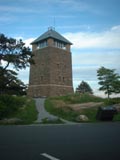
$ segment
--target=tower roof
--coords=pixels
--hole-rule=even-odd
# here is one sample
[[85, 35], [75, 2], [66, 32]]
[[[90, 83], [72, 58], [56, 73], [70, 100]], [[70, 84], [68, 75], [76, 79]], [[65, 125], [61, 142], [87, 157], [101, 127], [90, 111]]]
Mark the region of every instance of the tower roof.
[[49, 29], [48, 30], [48, 31], [43, 34], [32, 42], [31, 44], [37, 44], [37, 43], [46, 39], [51, 38], [64, 42], [64, 43], [72, 45], [72, 43], [65, 38], [57, 32], [51, 28]]

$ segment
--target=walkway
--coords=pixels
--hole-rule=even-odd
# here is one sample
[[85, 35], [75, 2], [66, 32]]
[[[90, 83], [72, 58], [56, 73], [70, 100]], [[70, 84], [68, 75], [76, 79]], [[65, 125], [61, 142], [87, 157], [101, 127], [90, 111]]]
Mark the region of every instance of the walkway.
[[[59, 117], [52, 115], [45, 110], [44, 106], [45, 98], [35, 98], [36, 106], [38, 112], [39, 112], [37, 120], [34, 122], [41, 123], [43, 119], [47, 118], [51, 120], [57, 120]], [[62, 121], [68, 124], [72, 124], [75, 122], [70, 122], [61, 118], [60, 118]]]

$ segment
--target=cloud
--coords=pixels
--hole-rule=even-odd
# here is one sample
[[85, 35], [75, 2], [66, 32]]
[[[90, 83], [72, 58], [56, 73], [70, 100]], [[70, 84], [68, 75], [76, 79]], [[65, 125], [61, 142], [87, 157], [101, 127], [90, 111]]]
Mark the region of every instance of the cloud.
[[[57, 28], [64, 29], [75, 29], [73, 30], [77, 29], [81, 30], [85, 29], [83, 30], [89, 30], [91, 27], [88, 25], [65, 25], [67, 26], [63, 25], [64, 26], [61, 25], [59, 26], [57, 26]], [[71, 18], [71, 17], [70, 16], [70, 18]], [[65, 35], [66, 35], [66, 34], [65, 33]]]
[[106, 31], [100, 32], [85, 32], [71, 33], [67, 33], [63, 35], [66, 37], [66, 38], [71, 40], [73, 44], [73, 47], [72, 48], [80, 49], [85, 48], [119, 48], [120, 50], [120, 25], [116, 26], [115, 26]]
[[29, 82], [29, 68], [28, 66], [25, 70], [23, 69], [18, 72], [18, 78], [22, 80], [25, 84], [28, 84]]
[[72, 61], [73, 65], [80, 65], [95, 66], [101, 66], [105, 65], [107, 67], [112, 66], [112, 68], [114, 64], [114, 67], [120, 67], [119, 63], [120, 55], [120, 50], [113, 50], [109, 51], [105, 50], [107, 51], [102, 50], [98, 51], [99, 50], [90, 51], [92, 50], [87, 51], [85, 50], [83, 51], [79, 50], [76, 52], [75, 53], [73, 49], [72, 56]]
[[80, 1], [76, 0], [60, 0], [60, 2], [62, 5], [66, 5], [68, 7], [69, 6], [73, 7], [70, 9], [76, 9], [80, 11], [82, 11], [87, 9], [91, 6], [87, 4], [89, 3], [86, 3], [82, 1], [78, 0]]
[[22, 40], [25, 44], [26, 47], [28, 47], [32, 48], [31, 41], [32, 43], [35, 39], [36, 38], [31, 38], [33, 37], [26, 39], [22, 37], [24, 36], [15, 36], [15, 39], [19, 40], [22, 39]]
[[[57, 1], [53, 0], [46, 0], [48, 1], [52, 2], [51, 1], [55, 4], [55, 3], [63, 8], [64, 6], [65, 10], [63, 10], [68, 12], [69, 10], [70, 14], [72, 12], [76, 12], [80, 13], [79, 12], [81, 13], [86, 12], [84, 13], [88, 12], [96, 15], [104, 15], [105, 11], [103, 10], [101, 11], [99, 6], [98, 8], [98, 2], [94, 1], [94, 3], [91, 3], [90, 0], [84, 1], [86, 0], [82, 1], [84, 0], [55, 0]], [[101, 3], [102, 5], [103, 7], [103, 3]]]
[[[70, 13], [75, 11], [76, 12], [80, 12], [89, 11], [93, 12], [93, 10], [91, 4], [87, 2], [87, 3], [82, 1], [82, 0], [77, 1], [79, 0], [44, 0], [46, 1], [41, 1], [41, 5], [46, 7], [50, 9], [51, 7], [55, 7], [54, 10], [59, 9], [57, 8], [62, 9], [62, 12], [70, 12]], [[34, 2], [34, 0], [31, 0], [31, 2]], [[39, 3], [39, 0], [35, 0], [38, 1]]]
[[[72, 55], [72, 59], [73, 77], [74, 87], [76, 87], [76, 83], [78, 85], [80, 81], [84, 80], [85, 81], [89, 82], [91, 84], [92, 82], [92, 88], [100, 88], [97, 85], [98, 81], [97, 74], [97, 70], [102, 66], [107, 67], [105, 68], [116, 69], [117, 74], [120, 74], [120, 66], [119, 62], [120, 56], [120, 51], [116, 51], [116, 53], [113, 51], [110, 52], [106, 51], [102, 52], [104, 53], [97, 51], [91, 52], [85, 51], [81, 53], [81, 51], [78, 52], [80, 53], [73, 53]], [[93, 83], [94, 81], [94, 85]]]
[[[87, 32], [67, 33], [66, 33], [62, 35], [68, 39], [70, 39], [73, 44], [72, 49], [97, 49], [95, 48], [101, 49], [99, 48], [104, 49], [120, 49], [120, 25], [116, 26], [114, 26], [108, 30], [107, 31], [99, 32], [89, 32], [91, 31]], [[30, 39], [26, 39], [25, 41], [27, 45], [33, 41], [35, 39], [33, 38], [28, 38]], [[76, 27], [80, 27], [80, 26], [74, 26]], [[82, 27], [84, 26], [81, 26], [81, 28]]]
[[30, 7], [26, 6], [28, 7], [24, 6], [13, 6], [1, 5], [0, 8], [0, 12], [3, 13], [7, 13], [5, 12], [10, 13], [15, 13], [13, 12], [20, 13], [40, 13], [44, 11], [43, 9], [37, 9], [34, 7], [35, 8]]
[[97, 81], [97, 67], [95, 66], [90, 66], [92, 67], [88, 66], [73, 66], [73, 79], [76, 81], [83, 81], [81, 80], [90, 81]]
[[28, 47], [32, 48], [31, 44], [30, 46], [31, 42], [32, 42], [36, 39], [34, 38], [31, 38], [24, 40], [26, 48], [27, 47]]
[[[6, 15], [4, 15], [0, 17], [0, 21], [1, 23], [8, 22], [12, 22], [16, 20], [17, 19], [13, 16], [9, 16], [9, 17]], [[1, 25], [1, 24], [0, 23], [0, 25]]]

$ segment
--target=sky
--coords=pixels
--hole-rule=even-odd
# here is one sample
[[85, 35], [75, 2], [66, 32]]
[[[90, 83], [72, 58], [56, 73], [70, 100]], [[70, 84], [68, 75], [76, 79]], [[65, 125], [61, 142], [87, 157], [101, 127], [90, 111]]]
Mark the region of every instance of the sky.
[[[72, 57], [73, 83], [74, 89], [80, 84], [82, 80], [86, 81], [91, 87], [96, 95], [103, 96], [103, 92], [99, 92], [99, 88], [97, 74], [97, 70], [102, 66], [111, 69], [115, 69], [120, 75], [120, 0], [0, 0], [0, 33], [4, 34], [8, 37], [12, 37], [17, 39], [22, 38], [26, 45], [26, 46], [30, 46], [30, 42], [31, 42], [42, 34], [48, 30], [48, 27], [54, 27], [56, 31], [73, 43], [71, 47]], [[29, 67], [28, 69], [19, 71], [19, 78], [27, 84], [29, 80]]]

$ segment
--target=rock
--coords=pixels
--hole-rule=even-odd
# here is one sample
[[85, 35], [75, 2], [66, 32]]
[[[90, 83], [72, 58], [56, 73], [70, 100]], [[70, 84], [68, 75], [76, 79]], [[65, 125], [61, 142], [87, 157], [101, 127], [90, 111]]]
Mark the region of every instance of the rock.
[[85, 122], [89, 120], [87, 116], [85, 115], [80, 115], [75, 119], [80, 122], [80, 121], [84, 121]]

